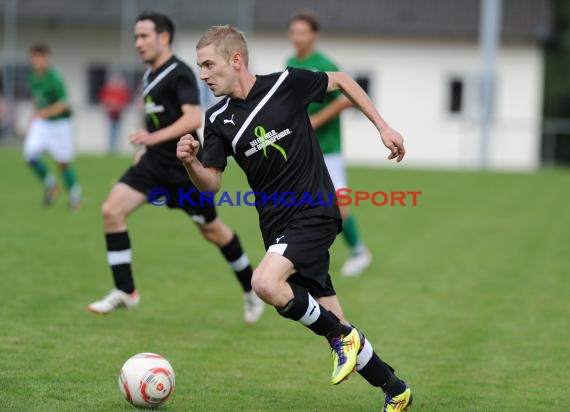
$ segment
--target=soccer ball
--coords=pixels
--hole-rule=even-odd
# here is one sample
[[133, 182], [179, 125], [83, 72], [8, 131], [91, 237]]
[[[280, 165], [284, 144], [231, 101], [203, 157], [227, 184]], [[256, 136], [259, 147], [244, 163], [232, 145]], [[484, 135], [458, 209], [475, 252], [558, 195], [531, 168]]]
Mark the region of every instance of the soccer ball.
[[135, 406], [143, 408], [151, 408], [158, 407], [167, 400], [174, 390], [175, 384], [175, 375], [172, 367], [168, 361], [163, 357], [154, 353], [140, 353], [133, 356], [126, 361], [121, 369], [118, 382], [120, 390], [127, 401]]

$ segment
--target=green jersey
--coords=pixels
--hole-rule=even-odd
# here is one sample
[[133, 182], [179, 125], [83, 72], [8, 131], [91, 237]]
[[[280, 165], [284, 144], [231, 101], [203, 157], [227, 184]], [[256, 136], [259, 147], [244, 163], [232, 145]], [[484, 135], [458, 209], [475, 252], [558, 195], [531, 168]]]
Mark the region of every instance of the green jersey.
[[[341, 132], [340, 117], [337, 116], [321, 126], [315, 132], [323, 154], [341, 153]], [[288, 58], [287, 65], [291, 67], [323, 72], [334, 71], [339, 71], [338, 67], [322, 53], [316, 51], [311, 55], [303, 60], [295, 56]], [[323, 103], [311, 103], [308, 108], [309, 116], [321, 110], [342, 94], [340, 91], [337, 90], [326, 94]]]
[[[34, 102], [35, 109], [42, 109], [58, 102], [67, 102], [67, 92], [62, 78], [54, 69], [50, 68], [40, 77], [33, 71], [28, 75], [28, 85], [31, 91]], [[48, 120], [53, 120], [65, 118], [69, 118], [71, 114], [68, 110], [65, 112], [47, 119]]]

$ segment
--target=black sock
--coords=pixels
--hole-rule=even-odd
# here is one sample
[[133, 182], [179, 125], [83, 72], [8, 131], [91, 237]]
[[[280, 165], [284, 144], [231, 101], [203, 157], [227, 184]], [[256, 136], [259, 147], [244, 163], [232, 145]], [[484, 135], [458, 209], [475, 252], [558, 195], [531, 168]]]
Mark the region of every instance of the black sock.
[[252, 290], [251, 281], [253, 271], [248, 258], [241, 246], [238, 236], [234, 234], [234, 236], [229, 243], [221, 247], [220, 250], [226, 260], [232, 268], [244, 292], [248, 292]]
[[378, 357], [371, 345], [361, 333], [361, 339], [364, 339], [361, 343], [362, 348], [358, 355], [357, 364], [357, 368], [358, 373], [373, 386], [381, 388], [385, 392], [393, 396], [398, 395], [405, 391], [406, 387], [405, 383], [396, 376], [393, 368]]
[[135, 289], [131, 268], [131, 252], [129, 236], [127, 231], [123, 232], [105, 234], [107, 249], [107, 259], [112, 271], [115, 287], [127, 293], [132, 293]]
[[303, 288], [293, 283], [289, 282], [293, 292], [294, 296], [284, 308], [278, 309], [278, 313], [282, 316], [299, 322], [311, 330], [318, 335], [327, 337], [330, 340], [338, 337], [343, 334], [345, 326], [341, 324], [338, 318], [331, 312], [327, 310], [317, 303], [315, 299]]

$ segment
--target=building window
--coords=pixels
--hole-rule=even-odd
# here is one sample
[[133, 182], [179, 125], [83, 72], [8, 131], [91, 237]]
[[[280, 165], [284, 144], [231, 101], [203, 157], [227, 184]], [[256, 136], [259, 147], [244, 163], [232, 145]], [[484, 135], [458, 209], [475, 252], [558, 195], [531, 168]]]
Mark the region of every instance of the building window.
[[452, 114], [458, 114], [463, 113], [464, 109], [464, 92], [465, 88], [463, 79], [457, 78], [452, 78], [448, 83], [448, 112]]
[[124, 78], [131, 93], [131, 101], [133, 101], [139, 97], [142, 93], [142, 79], [146, 70], [145, 68], [136, 67], [132, 68], [127, 68], [120, 70]]
[[107, 79], [107, 67], [102, 64], [92, 64], [88, 69], [87, 75], [88, 87], [88, 102], [91, 104], [99, 104], [99, 93], [101, 89], [105, 83]]
[[2, 76], [8, 71], [10, 71], [11, 78], [13, 79], [13, 84], [14, 98], [18, 100], [27, 100], [31, 99], [31, 93], [27, 83], [27, 79], [31, 69], [28, 65], [23, 64], [19, 65], [17, 64], [6, 67], [0, 67], [0, 94], [7, 94], [7, 90], [8, 86]]
[[367, 74], [358, 74], [354, 76], [354, 80], [359, 84], [366, 93], [370, 96], [370, 89], [371, 83], [370, 76]]

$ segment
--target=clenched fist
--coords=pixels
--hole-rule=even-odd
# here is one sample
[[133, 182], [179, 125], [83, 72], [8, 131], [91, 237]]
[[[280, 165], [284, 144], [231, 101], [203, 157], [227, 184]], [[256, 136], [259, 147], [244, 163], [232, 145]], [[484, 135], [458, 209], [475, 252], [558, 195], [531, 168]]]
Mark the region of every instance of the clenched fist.
[[199, 141], [193, 138], [193, 135], [187, 134], [181, 137], [177, 145], [177, 150], [176, 154], [178, 159], [182, 161], [185, 164], [191, 164], [197, 157], [200, 145]]

